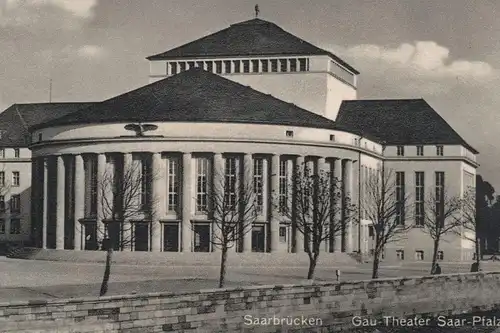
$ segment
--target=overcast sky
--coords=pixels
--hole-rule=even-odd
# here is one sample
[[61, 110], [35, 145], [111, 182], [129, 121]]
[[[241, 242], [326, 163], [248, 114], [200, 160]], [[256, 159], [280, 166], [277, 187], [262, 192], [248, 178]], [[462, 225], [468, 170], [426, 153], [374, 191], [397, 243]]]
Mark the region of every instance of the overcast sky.
[[[480, 151], [480, 173], [500, 191], [500, 148], [498, 130], [500, 126], [500, 56], [500, 1], [495, 0], [289, 0], [267, 0], [259, 4], [262, 18], [274, 22], [286, 30], [340, 56], [360, 71], [358, 98], [424, 98], [473, 146]], [[0, 110], [14, 103], [49, 101], [49, 76], [53, 79], [52, 101], [92, 101], [105, 99], [148, 83], [149, 66], [144, 57], [166, 50], [227, 27], [231, 24], [253, 18], [255, 2], [244, 0], [99, 0], [0, 0]]]

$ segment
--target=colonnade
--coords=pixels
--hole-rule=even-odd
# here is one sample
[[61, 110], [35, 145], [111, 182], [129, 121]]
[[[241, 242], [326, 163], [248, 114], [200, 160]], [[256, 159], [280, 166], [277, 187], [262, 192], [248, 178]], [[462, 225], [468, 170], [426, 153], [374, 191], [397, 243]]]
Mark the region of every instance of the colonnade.
[[[95, 223], [97, 229], [103, 228], [100, 196], [104, 194], [96, 188], [94, 215], [90, 214], [86, 201], [90, 178], [85, 161], [92, 160], [96, 161], [95, 175], [97, 184], [105, 171], [107, 154], [76, 154], [72, 155], [56, 155], [33, 158], [35, 175], [34, 179], [32, 204], [33, 220], [36, 224], [40, 247], [47, 248], [85, 250], [85, 230], [82, 224]], [[150, 162], [152, 172], [158, 175], [151, 180], [151, 191], [158, 199], [153, 202], [153, 208], [157, 213], [152, 221], [146, 221], [150, 224], [147, 251], [157, 252], [164, 251], [164, 225], [173, 222], [179, 223], [178, 252], [194, 252], [193, 224], [198, 220], [193, 211], [194, 189], [197, 181], [193, 164], [198, 154], [189, 152], [175, 153], [180, 165], [179, 184], [179, 201], [178, 214], [172, 217], [167, 214], [168, 199], [166, 182], [168, 165], [163, 157], [174, 153], [159, 152], [148, 153], [138, 152], [137, 153], [120, 153], [124, 166], [130, 165], [135, 154], [146, 157]], [[280, 227], [283, 223], [283, 219], [278, 210], [277, 196], [271, 194], [280, 192], [280, 163], [285, 160], [290, 161], [296, 166], [304, 165], [309, 169], [331, 171], [335, 178], [342, 180], [343, 195], [354, 197], [353, 184], [354, 160], [330, 157], [295, 155], [257, 154], [265, 160], [267, 179], [265, 204], [267, 208], [262, 224], [266, 226], [266, 252], [301, 252], [305, 237], [299, 232], [290, 232], [289, 237], [294, 245], [286, 249], [280, 246]], [[335, 233], [335, 239], [326, 246], [326, 252], [351, 252], [355, 250], [354, 245], [355, 240], [353, 223], [350, 219], [342, 233]], [[242, 176], [244, 181], [253, 181], [253, 164], [257, 155], [249, 154], [230, 154], [239, 158], [247, 172]], [[252, 252], [252, 231], [244, 235], [239, 252]], [[203, 154], [203, 156], [210, 156], [212, 168], [224, 164], [225, 153]], [[132, 232], [130, 228], [122, 232]], [[122, 250], [129, 250], [134, 248], [127, 247]], [[117, 156], [116, 152], [108, 155]]]

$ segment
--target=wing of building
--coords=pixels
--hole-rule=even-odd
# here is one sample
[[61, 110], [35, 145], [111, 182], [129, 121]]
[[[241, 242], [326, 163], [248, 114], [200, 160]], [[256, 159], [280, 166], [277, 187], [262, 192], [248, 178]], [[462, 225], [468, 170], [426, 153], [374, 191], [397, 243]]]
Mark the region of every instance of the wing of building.
[[[279, 212], [277, 206], [291, 195], [288, 190], [294, 168], [304, 165], [316, 170], [323, 169], [343, 179], [343, 190], [360, 207], [363, 201], [364, 183], [383, 166], [396, 172], [398, 190], [411, 194], [445, 188], [459, 196], [475, 182], [477, 152], [423, 99], [380, 100], [357, 100], [358, 71], [331, 52], [319, 48], [267, 21], [255, 19], [231, 25], [226, 29], [150, 57], [150, 84], [104, 101], [87, 104], [48, 104], [14, 105], [0, 115], [0, 122], [5, 129], [12, 128], [15, 133], [13, 141], [0, 139], [5, 148], [4, 165], [20, 169], [22, 187], [31, 191], [31, 220], [24, 214], [20, 239], [4, 227], [5, 240], [30, 239], [39, 247], [82, 250], [98, 248], [108, 218], [103, 214], [103, 175], [110, 172], [121, 180], [127, 167], [136, 166], [144, 182], [140, 201], [157, 213], [154, 218], [139, 214], [124, 221], [131, 227], [116, 231], [117, 238], [134, 240], [118, 248], [124, 250], [162, 252], [211, 252], [217, 250], [210, 241], [214, 236], [213, 220], [206, 210], [211, 204], [211, 190], [220, 174], [235, 184], [254, 182], [258, 206], [258, 216], [251, 231], [238, 240], [235, 250], [242, 253], [259, 252], [300, 253], [304, 251], [304, 237]], [[371, 252], [373, 231], [363, 211], [359, 209], [361, 225], [347, 224], [342, 231], [330, 237], [322, 247], [326, 253]], [[427, 260], [431, 254], [432, 242], [419, 228], [413, 228], [405, 241], [387, 246], [385, 258], [397, 260]], [[474, 252], [472, 245], [457, 235], [442, 246], [440, 257], [449, 260], [469, 260]], [[419, 224], [420, 215], [407, 213], [401, 222]], [[16, 160], [9, 149], [21, 149], [24, 160]], [[421, 205], [422, 197], [417, 195], [414, 206]], [[30, 154], [25, 140], [29, 130]], [[150, 200], [147, 193], [152, 193], [160, 200]], [[10, 168], [3, 178], [14, 177]], [[6, 214], [5, 222], [17, 216]], [[146, 176], [152, 173], [159, 175], [151, 179]]]

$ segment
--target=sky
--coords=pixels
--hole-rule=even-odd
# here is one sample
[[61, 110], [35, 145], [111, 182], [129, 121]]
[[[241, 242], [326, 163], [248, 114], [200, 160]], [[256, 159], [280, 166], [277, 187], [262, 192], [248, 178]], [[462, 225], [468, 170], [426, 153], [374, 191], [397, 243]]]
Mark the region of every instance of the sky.
[[[260, 18], [276, 23], [284, 29], [339, 56], [361, 72], [358, 78], [358, 98], [424, 98], [469, 143], [479, 151], [480, 174], [500, 192], [500, 144], [498, 134], [500, 115], [496, 108], [500, 105], [500, 38], [500, 1], [494, 0], [279, 0], [268, 0], [260, 4]], [[0, 111], [15, 103], [44, 102], [49, 100], [49, 86], [52, 79], [52, 101], [100, 101], [148, 83], [149, 64], [145, 57], [164, 51], [254, 17], [254, 7], [258, 0], [139, 0], [0, 0]]]

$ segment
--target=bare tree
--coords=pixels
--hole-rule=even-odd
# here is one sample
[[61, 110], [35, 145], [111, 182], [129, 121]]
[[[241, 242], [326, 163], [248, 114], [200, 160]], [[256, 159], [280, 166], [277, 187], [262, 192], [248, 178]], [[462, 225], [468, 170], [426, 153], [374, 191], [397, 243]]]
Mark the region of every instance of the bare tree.
[[214, 234], [210, 241], [211, 245], [221, 250], [221, 256], [219, 280], [219, 287], [224, 288], [227, 262], [228, 250], [237, 246], [248, 232], [251, 232], [254, 223], [257, 217], [257, 207], [256, 196], [254, 190], [254, 179], [251, 179], [251, 166], [245, 166], [243, 172], [243, 182], [238, 179], [241, 174], [236, 170], [234, 174], [229, 174], [225, 170], [229, 167], [227, 164], [234, 160], [226, 159], [226, 167], [221, 166], [217, 166], [214, 171], [214, 182], [209, 191], [209, 203], [205, 207], [205, 214], [211, 217]]
[[461, 222], [457, 217], [457, 215], [460, 209], [460, 198], [449, 195], [445, 188], [440, 189], [430, 190], [426, 196], [426, 198], [422, 204], [425, 205], [421, 211], [418, 202], [416, 208], [420, 214], [416, 214], [416, 226], [421, 227], [423, 232], [429, 235], [433, 241], [433, 250], [431, 270], [431, 274], [435, 273], [438, 253], [441, 242], [446, 235], [454, 233], [460, 228]]
[[373, 174], [369, 175], [365, 184], [365, 191], [362, 202], [362, 210], [365, 215], [365, 219], [370, 220], [373, 228], [375, 239], [373, 259], [372, 276], [373, 279], [378, 278], [380, 258], [387, 244], [399, 241], [405, 238], [412, 225], [408, 223], [407, 217], [409, 197], [405, 192], [403, 188], [396, 186], [396, 181], [397, 173], [382, 167], [382, 170], [378, 170]]
[[342, 232], [345, 225], [355, 220], [355, 209], [351, 202], [350, 197], [342, 194], [343, 182], [330, 173], [320, 169], [315, 173], [304, 165], [296, 167], [291, 185], [290, 183], [286, 200], [277, 200], [279, 207], [277, 207], [283, 217], [290, 222], [294, 228], [304, 236], [305, 244], [305, 251], [309, 258], [308, 280], [313, 278], [322, 247], [331, 239]]
[[[99, 237], [101, 248], [106, 251], [106, 264], [100, 291], [100, 296], [106, 295], [108, 288], [108, 284], [110, 276], [112, 259], [114, 250], [122, 250], [127, 247], [131, 247], [135, 240], [132, 234], [132, 221], [154, 221], [157, 212], [154, 210], [155, 204], [159, 198], [155, 197], [151, 190], [153, 181], [157, 176], [148, 168], [143, 168], [141, 163], [132, 163], [128, 165], [123, 164], [121, 165], [113, 163], [113, 167], [107, 167], [97, 183], [97, 190], [100, 195], [100, 210], [97, 214], [105, 229], [97, 228], [100, 237]], [[150, 228], [155, 227], [151, 222]]]
[[467, 188], [463, 197], [461, 201], [461, 213], [458, 218], [461, 223], [462, 229], [459, 234], [467, 240], [474, 243], [474, 248], [476, 269], [479, 270], [480, 266], [481, 253], [480, 246], [480, 235], [478, 231], [481, 227], [481, 218], [478, 216], [476, 206], [476, 190], [472, 187]]

